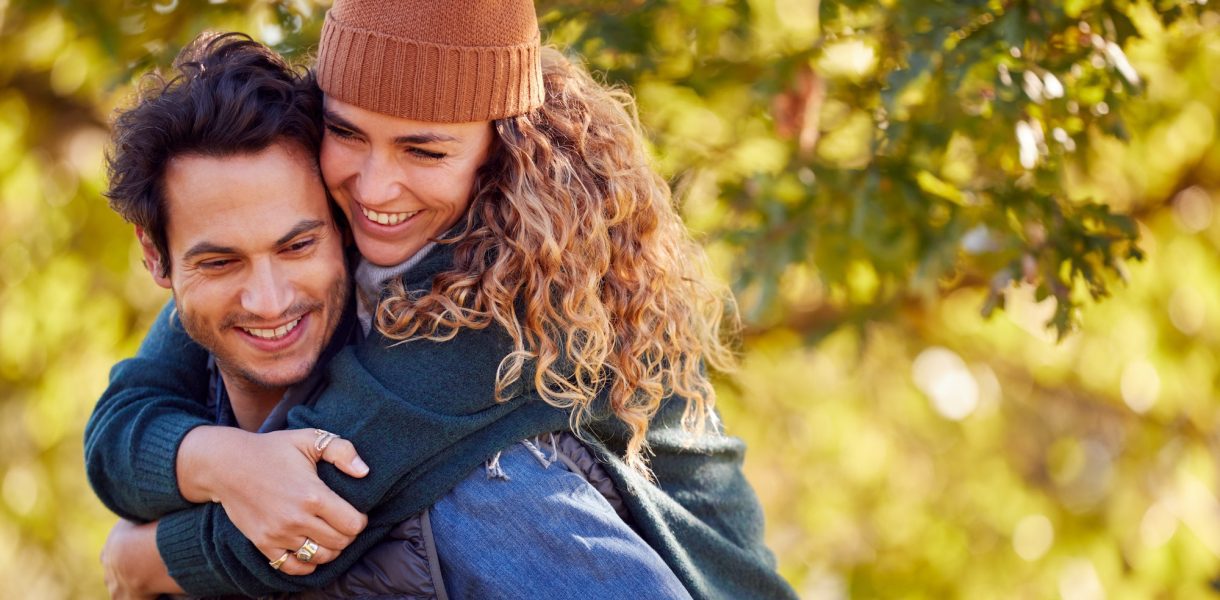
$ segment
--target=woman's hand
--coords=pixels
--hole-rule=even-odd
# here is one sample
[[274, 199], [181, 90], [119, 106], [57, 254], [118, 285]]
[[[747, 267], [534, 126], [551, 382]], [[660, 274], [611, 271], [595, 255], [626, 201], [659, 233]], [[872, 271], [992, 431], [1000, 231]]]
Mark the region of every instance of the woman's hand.
[[179, 594], [183, 591], [170, 576], [167, 567], [161, 559], [156, 544], [156, 522], [140, 525], [121, 519], [112, 529], [103, 547], [101, 557], [106, 585], [113, 600], [151, 600], [162, 594]]
[[[367, 525], [367, 518], [325, 485], [317, 476], [316, 464], [320, 459], [329, 462], [347, 475], [358, 478], [366, 475], [368, 470], [351, 443], [339, 438], [332, 439], [321, 452], [317, 450], [318, 430], [290, 430], [258, 434], [227, 427], [198, 427], [183, 438], [176, 464], [180, 490], [185, 498], [193, 502], [219, 502], [236, 527], [272, 562], [290, 552], [280, 571], [292, 575], [305, 575], [313, 572], [317, 564], [329, 562], [338, 556]], [[305, 544], [307, 537], [319, 546], [309, 562], [302, 562], [292, 555]]]

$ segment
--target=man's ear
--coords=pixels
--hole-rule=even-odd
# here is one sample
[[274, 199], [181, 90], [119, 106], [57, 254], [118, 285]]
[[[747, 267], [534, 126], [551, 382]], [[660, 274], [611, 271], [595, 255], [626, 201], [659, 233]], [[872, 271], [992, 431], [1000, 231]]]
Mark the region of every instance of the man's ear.
[[135, 231], [141, 246], [144, 258], [144, 265], [149, 271], [156, 284], [166, 289], [172, 289], [170, 277], [162, 274], [162, 258], [160, 253], [152, 242], [151, 238], [143, 228], [136, 226]]

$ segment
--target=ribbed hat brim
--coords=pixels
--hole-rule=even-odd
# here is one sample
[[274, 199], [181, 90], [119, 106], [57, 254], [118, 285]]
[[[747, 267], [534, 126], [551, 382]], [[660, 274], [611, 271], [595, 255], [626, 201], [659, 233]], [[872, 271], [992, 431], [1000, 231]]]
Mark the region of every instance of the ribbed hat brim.
[[514, 46], [484, 47], [460, 47], [402, 39], [339, 22], [328, 12], [323, 26], [317, 65], [318, 83], [324, 93], [344, 102], [378, 113], [414, 120], [433, 122], [462, 122], [485, 121], [523, 114], [542, 105], [544, 97], [538, 41]]

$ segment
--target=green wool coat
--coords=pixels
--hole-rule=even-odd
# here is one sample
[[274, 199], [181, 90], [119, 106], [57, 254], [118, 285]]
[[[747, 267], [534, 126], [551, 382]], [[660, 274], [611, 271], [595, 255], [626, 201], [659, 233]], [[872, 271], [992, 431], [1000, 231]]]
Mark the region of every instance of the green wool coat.
[[[526, 376], [508, 390], [506, 402], [493, 399], [496, 368], [512, 346], [507, 334], [494, 326], [483, 330], [464, 329], [447, 342], [416, 341], [395, 345], [377, 333], [339, 353], [326, 367], [327, 387], [313, 402], [294, 408], [288, 418], [290, 428], [323, 428], [351, 440], [371, 469], [367, 478], [351, 479], [325, 463], [318, 466], [322, 480], [369, 518], [368, 526], [340, 556], [308, 576], [293, 577], [268, 568], [266, 558], [238, 531], [218, 504], [192, 505], [180, 496], [175, 471], [177, 445], [192, 428], [215, 422], [202, 401], [208, 391], [206, 352], [186, 336], [169, 307], [162, 313], [135, 357], [117, 364], [84, 433], [87, 476], [102, 502], [122, 517], [135, 520], [159, 519], [158, 546], [175, 580], [193, 595], [243, 594], [253, 596], [318, 588], [335, 579], [399, 522], [423, 510], [499, 450], [519, 440], [569, 428], [569, 413], [542, 402]], [[774, 557], [763, 544], [763, 515], [755, 494], [741, 473], [744, 443], [724, 435], [690, 436], [679, 425], [685, 402], [675, 398], [666, 402], [648, 432], [654, 483], [627, 468], [621, 458], [629, 435], [622, 423], [603, 412], [586, 421], [581, 434], [600, 457], [623, 497], [643, 537], [670, 566], [695, 599], [795, 598], [794, 592], [776, 572]], [[409, 289], [427, 289], [433, 276], [451, 265], [451, 247], [440, 246], [403, 278]]]

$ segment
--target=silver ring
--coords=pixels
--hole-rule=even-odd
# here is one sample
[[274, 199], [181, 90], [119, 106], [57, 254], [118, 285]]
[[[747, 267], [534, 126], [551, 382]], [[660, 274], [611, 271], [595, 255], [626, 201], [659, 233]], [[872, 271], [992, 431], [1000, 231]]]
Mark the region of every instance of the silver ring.
[[316, 436], [314, 444], [315, 450], [320, 454], [324, 452], [331, 442], [339, 437], [338, 435], [319, 429], [315, 429], [315, 434]]

